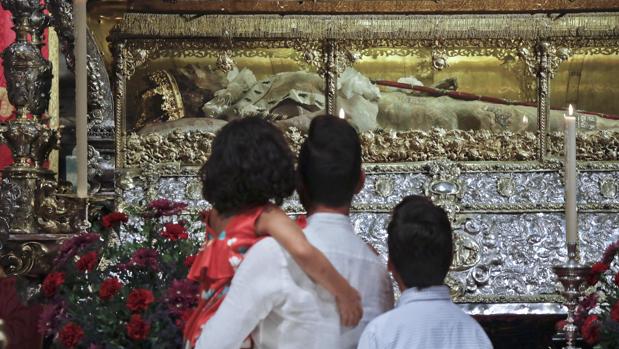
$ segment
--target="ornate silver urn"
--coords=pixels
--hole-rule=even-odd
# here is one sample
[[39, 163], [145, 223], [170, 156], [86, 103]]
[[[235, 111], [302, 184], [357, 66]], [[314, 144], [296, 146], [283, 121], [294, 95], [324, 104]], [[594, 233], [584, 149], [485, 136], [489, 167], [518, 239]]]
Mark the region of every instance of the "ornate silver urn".
[[44, 13], [45, 7], [37, 0], [1, 0], [2, 6], [12, 12], [16, 41], [3, 51], [3, 61], [9, 100], [16, 109], [15, 119], [0, 125], [0, 142], [9, 145], [14, 162], [3, 170], [0, 185], [0, 266], [10, 274], [33, 274], [44, 273], [49, 266], [49, 256], [57, 240], [76, 232], [82, 220], [85, 203], [67, 195], [67, 186], [58, 186], [54, 172], [45, 168], [44, 164], [52, 150], [59, 147], [60, 131], [49, 127], [47, 109], [49, 104], [52, 75], [52, 65], [41, 53], [43, 31], [50, 24], [49, 16]]

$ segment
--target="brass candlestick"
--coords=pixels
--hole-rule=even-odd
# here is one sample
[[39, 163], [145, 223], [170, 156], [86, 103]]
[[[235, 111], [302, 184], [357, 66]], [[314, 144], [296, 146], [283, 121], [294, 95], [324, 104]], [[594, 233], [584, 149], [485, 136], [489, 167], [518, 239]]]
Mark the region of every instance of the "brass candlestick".
[[558, 279], [563, 286], [563, 290], [561, 294], [564, 298], [564, 304], [567, 308], [567, 315], [566, 324], [563, 329], [566, 337], [566, 345], [563, 349], [578, 349], [576, 342], [578, 334], [578, 329], [574, 322], [574, 316], [575, 312], [581, 292], [581, 288], [590, 272], [590, 266], [579, 263], [577, 253], [577, 244], [567, 244], [568, 252], [568, 259], [566, 263], [559, 265], [553, 267], [553, 272], [557, 275]]

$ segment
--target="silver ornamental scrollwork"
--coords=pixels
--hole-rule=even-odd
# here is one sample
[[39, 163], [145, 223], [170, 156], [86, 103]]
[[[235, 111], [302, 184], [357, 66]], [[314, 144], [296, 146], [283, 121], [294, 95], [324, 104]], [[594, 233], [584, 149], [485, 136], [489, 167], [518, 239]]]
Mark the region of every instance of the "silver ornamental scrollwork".
[[325, 99], [326, 103], [325, 108], [328, 115], [336, 115], [337, 93], [337, 79], [338, 75], [337, 58], [337, 43], [333, 40], [327, 40], [324, 45], [325, 45], [324, 51], [325, 57], [324, 71], [320, 73], [324, 76], [325, 82]]
[[448, 67], [449, 65], [447, 61], [446, 53], [439, 51], [435, 52], [433, 52], [432, 57], [432, 68], [439, 71], [444, 69]]
[[194, 200], [201, 200], [202, 198], [202, 186], [200, 182], [196, 181], [194, 181], [187, 185], [185, 192], [187, 198]]
[[380, 178], [375, 182], [374, 189], [376, 193], [377, 194], [383, 197], [387, 197], [393, 193], [394, 185], [393, 181], [388, 178]]
[[[483, 212], [563, 212], [563, 187], [560, 174], [556, 169], [552, 171], [535, 169], [530, 172], [494, 172], [500, 169], [504, 171], [517, 170], [522, 168], [487, 166], [482, 168], [478, 166], [469, 167], [463, 164], [459, 165], [468, 171], [458, 177], [464, 184], [464, 193], [459, 201], [460, 213]], [[423, 196], [432, 178], [427, 175], [426, 168], [422, 164], [378, 165], [374, 164], [364, 166], [367, 174], [364, 188], [354, 197], [352, 209], [356, 212], [389, 212], [405, 196], [414, 194]], [[198, 205], [200, 201], [197, 188], [193, 189], [198, 168], [182, 166], [178, 163], [167, 163], [153, 167], [162, 178], [167, 178], [165, 183], [160, 181], [155, 184], [158, 189], [155, 196], [187, 201], [192, 205]], [[582, 171], [579, 180], [580, 193], [579, 207], [582, 212], [606, 211], [619, 208], [619, 197], [605, 199], [600, 192], [600, 185], [606, 179], [612, 179], [616, 172]], [[511, 178], [516, 191], [508, 198], [498, 193], [497, 184], [505, 177]], [[142, 178], [150, 170], [136, 168], [131, 170], [132, 175], [120, 176], [121, 181], [129, 183], [135, 178]], [[128, 188], [121, 187], [131, 193], [145, 192], [133, 185]], [[469, 224], [466, 232], [473, 234], [474, 228]], [[137, 205], [138, 201], [132, 200], [127, 201], [127, 205]], [[290, 207], [296, 211], [303, 209], [295, 204]], [[187, 194], [190, 186], [195, 196]]]
[[451, 270], [456, 271], [460, 271], [467, 270], [478, 264], [481, 258], [481, 253], [482, 253], [480, 245], [474, 240], [465, 234], [459, 232], [455, 232], [453, 237], [454, 251], [453, 261], [452, 263]]
[[89, 190], [91, 194], [104, 193], [109, 193], [114, 191], [115, 168], [114, 161], [115, 157], [113, 147], [106, 144], [111, 140], [108, 139], [99, 143], [94, 143], [100, 146], [96, 147], [89, 145], [88, 150], [88, 177]]
[[508, 198], [512, 196], [515, 192], [516, 188], [515, 184], [511, 176], [505, 176], [500, 178], [497, 182], [497, 192], [502, 196]]
[[608, 199], [612, 199], [616, 197], [617, 193], [618, 186], [616, 180], [611, 178], [606, 178], [600, 182], [600, 193], [604, 198]]
[[[113, 106], [113, 99], [111, 86], [108, 74], [103, 61], [103, 56], [98, 48], [90, 31], [89, 30], [87, 38], [87, 47], [88, 63], [87, 67], [88, 81], [88, 108], [89, 136], [97, 138], [104, 138], [110, 141], [113, 139], [114, 129]], [[74, 67], [74, 53], [73, 55], [74, 41], [72, 2], [69, 0], [47, 0], [47, 7], [52, 15], [52, 22], [59, 36], [61, 43], [61, 48], [69, 69], [73, 71]]]
[[[496, 182], [506, 173], [492, 173], [491, 181], [482, 182], [479, 186], [464, 185], [466, 191], [486, 188], [481, 196], [470, 196], [481, 201], [468, 201], [473, 208], [481, 202], [496, 203], [489, 204], [483, 214], [471, 213], [457, 215], [458, 224], [454, 224], [455, 241], [460, 241], [459, 237], [466, 237], [467, 242], [456, 246], [457, 254], [476, 257], [459, 259], [474, 261], [479, 258], [477, 263], [469, 263], [468, 268], [460, 268], [454, 263], [455, 268], [463, 270], [451, 270], [449, 281], [458, 302], [489, 302], [493, 303], [536, 302], [552, 302], [560, 300], [555, 296], [553, 283], [554, 277], [550, 269], [556, 259], [565, 257], [560, 178], [557, 172], [534, 172], [527, 173], [514, 173], [513, 181], [519, 186], [525, 186], [529, 192], [519, 192], [509, 199], [515, 202], [525, 201], [528, 197], [543, 204], [539, 207], [531, 206], [530, 214], [522, 210], [529, 206], [517, 207], [513, 213], [502, 202], [512, 202], [496, 193]], [[357, 196], [351, 218], [358, 234], [386, 257], [386, 227], [392, 207], [401, 197], [415, 193], [421, 193], [432, 178], [426, 175], [428, 168], [410, 165], [409, 171], [416, 169], [423, 173], [368, 173], [367, 191]], [[584, 255], [593, 260], [608, 242], [614, 241], [619, 234], [616, 215], [601, 212], [581, 213]], [[197, 168], [192, 169], [177, 167], [175, 171], [184, 171], [182, 177], [160, 177], [157, 182], [147, 184], [157, 188], [156, 196], [187, 201], [197, 208], [209, 207], [206, 201], [192, 199], [187, 189], [192, 186], [198, 188], [199, 180], [195, 175]], [[137, 173], [122, 183], [128, 184], [123, 190], [123, 200], [131, 205], [144, 205], [147, 201], [144, 177]], [[593, 186], [585, 188], [584, 200], [592, 200], [600, 196], [599, 183], [605, 178], [612, 178], [616, 173], [600, 172], [586, 172], [583, 176], [583, 183], [587, 181], [594, 182]], [[398, 184], [387, 199], [374, 193], [376, 181], [386, 175], [390, 181], [396, 180]], [[461, 174], [470, 184], [487, 174], [474, 172]], [[301, 212], [298, 202], [294, 199], [284, 205], [289, 212]], [[164, 173], [177, 165], [170, 165], [149, 170]], [[404, 165], [383, 166], [384, 170], [402, 170]], [[380, 210], [365, 202], [386, 202]], [[545, 212], [547, 207], [554, 208], [557, 212]], [[472, 248], [471, 241], [480, 246]], [[479, 170], [480, 166], [471, 166], [475, 170]], [[497, 170], [491, 166], [486, 170]], [[482, 252], [472, 254], [477, 249]]]
[[232, 54], [230, 50], [224, 50], [219, 52], [217, 56], [216, 63], [216, 68], [222, 71], [227, 73], [234, 69], [235, 65], [235, 63], [231, 57]]
[[39, 49], [36, 45], [29, 42], [15, 42], [3, 51], [3, 62], [6, 80], [9, 100], [16, 108], [18, 118], [26, 118], [30, 113], [39, 118], [44, 114], [49, 104], [52, 75], [52, 70], [51, 63], [43, 58]]
[[456, 215], [460, 210], [460, 201], [464, 193], [464, 184], [459, 178], [461, 170], [458, 164], [450, 161], [434, 161], [427, 164], [428, 173], [433, 179], [426, 184], [424, 189], [425, 195], [431, 198], [433, 202], [444, 209], [452, 221], [455, 221]]
[[0, 263], [8, 275], [27, 275], [36, 269], [41, 270], [48, 270], [51, 268], [48, 258], [50, 250], [43, 244], [39, 242], [27, 242], [19, 244], [17, 248], [12, 248], [8, 253], [0, 253]]
[[553, 43], [542, 41], [535, 46], [535, 52], [533, 53], [526, 47], [520, 48], [518, 53], [525, 63], [530, 74], [537, 78], [538, 124], [539, 131], [542, 136], [539, 139], [539, 150], [538, 155], [540, 159], [545, 159], [548, 150], [546, 132], [547, 134], [547, 124], [550, 111], [550, 82], [559, 66], [563, 61], [567, 60], [572, 53], [570, 49], [566, 48], [557, 48]]
[[[471, 254], [471, 261], [478, 259], [476, 263], [468, 268], [452, 268], [447, 281], [456, 295], [455, 299], [460, 302], [521, 302], [525, 300], [538, 302], [551, 299], [554, 292], [554, 275], [550, 268], [555, 260], [565, 254], [561, 232], [562, 220], [560, 213], [552, 214], [476, 214], [468, 216], [463, 224], [454, 226], [454, 231], [457, 236], [464, 236], [477, 244], [480, 254]], [[386, 225], [390, 217], [389, 213], [375, 213], [365, 212], [353, 214], [351, 218], [358, 234], [372, 245], [386, 258]], [[583, 215], [585, 221], [598, 222], [613, 216], [608, 214]], [[583, 236], [599, 236], [590, 226], [583, 232]], [[457, 254], [468, 253], [456, 242]], [[608, 232], [604, 239], [612, 239], [612, 233]], [[600, 241], [593, 249], [605, 243]]]

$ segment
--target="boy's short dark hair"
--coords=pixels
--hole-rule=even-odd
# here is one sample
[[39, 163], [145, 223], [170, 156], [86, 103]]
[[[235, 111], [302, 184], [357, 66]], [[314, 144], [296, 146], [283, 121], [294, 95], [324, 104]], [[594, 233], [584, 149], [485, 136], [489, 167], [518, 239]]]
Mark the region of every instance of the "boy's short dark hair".
[[298, 172], [310, 204], [321, 204], [333, 207], [339, 207], [350, 204], [361, 175], [361, 149], [359, 137], [354, 128], [345, 120], [332, 116], [323, 115], [314, 118], [311, 122], [307, 138], [300, 149], [298, 164]]
[[272, 124], [258, 117], [249, 117], [228, 122], [217, 134], [212, 144], [211, 155], [200, 171], [203, 188], [203, 195], [221, 214], [233, 214], [249, 208], [265, 204], [272, 201], [280, 205], [284, 199], [293, 193], [295, 186], [294, 157], [281, 131]]
[[407, 288], [423, 288], [442, 284], [451, 265], [453, 256], [453, 242], [451, 225], [448, 217], [443, 209], [433, 204], [428, 198], [420, 196], [407, 196], [395, 207], [392, 219], [388, 226], [388, 235], [387, 242], [390, 261]]

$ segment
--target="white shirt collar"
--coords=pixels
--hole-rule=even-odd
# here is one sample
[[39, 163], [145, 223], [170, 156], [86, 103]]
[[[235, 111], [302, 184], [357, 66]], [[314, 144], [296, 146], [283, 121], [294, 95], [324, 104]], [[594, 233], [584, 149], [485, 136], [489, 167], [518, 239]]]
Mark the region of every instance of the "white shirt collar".
[[345, 223], [350, 224], [350, 220], [349, 216], [340, 213], [324, 212], [318, 212], [311, 215], [307, 218], [308, 223], [320, 223], [327, 222], [331, 224], [335, 223], [338, 224]]
[[423, 301], [444, 300], [450, 300], [449, 288], [443, 284], [439, 286], [433, 286], [421, 289], [415, 288], [410, 288], [403, 291], [398, 301], [397, 307], [413, 302]]

